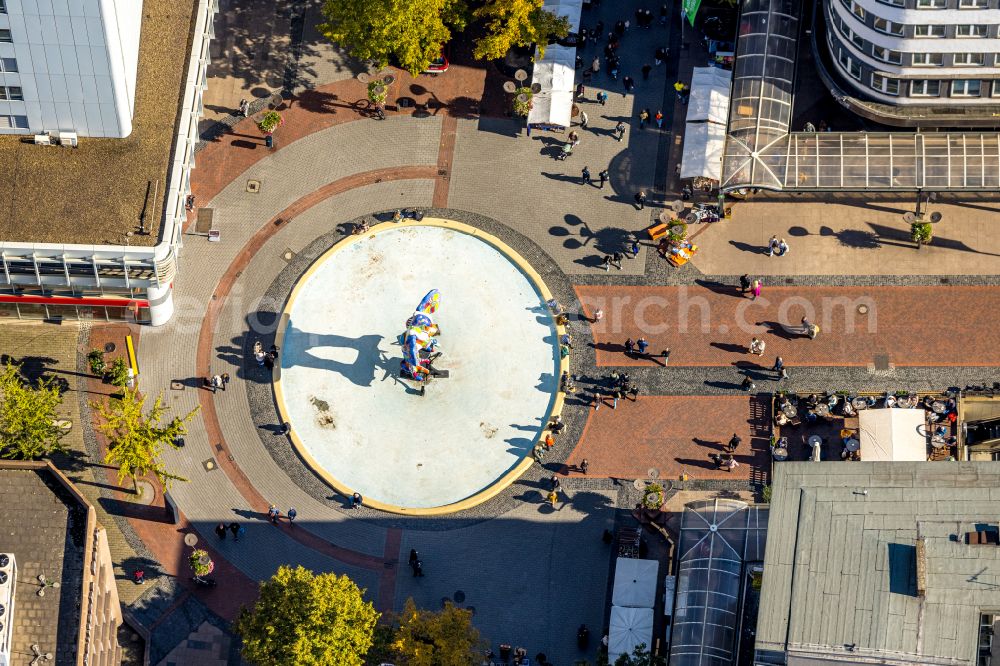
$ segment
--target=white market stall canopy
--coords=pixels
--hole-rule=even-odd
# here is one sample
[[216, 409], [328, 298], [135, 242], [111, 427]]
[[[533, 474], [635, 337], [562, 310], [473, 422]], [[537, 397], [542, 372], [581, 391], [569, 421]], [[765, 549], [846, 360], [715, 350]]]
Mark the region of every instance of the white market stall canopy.
[[613, 589], [612, 604], [616, 606], [636, 608], [653, 608], [655, 601], [655, 597], [658, 575], [658, 560], [652, 560], [617, 557]]
[[693, 71], [689, 100], [687, 110], [686, 122], [711, 122], [726, 126], [728, 119], [730, 102], [731, 72], [717, 67], [695, 67]]
[[726, 126], [708, 122], [686, 123], [680, 174], [681, 179], [704, 177], [717, 181], [721, 179], [722, 159], [726, 135]]
[[886, 408], [888, 409], [868, 409], [859, 411], [860, 453], [862, 461], [925, 461], [927, 457], [927, 440], [924, 432], [925, 418], [923, 409]]
[[[533, 96], [533, 105], [528, 116], [528, 123], [543, 125], [570, 126], [575, 86], [575, 68], [576, 48], [561, 46], [555, 43], [546, 46], [544, 58], [536, 59], [533, 71], [532, 84], [538, 84], [542, 90]], [[547, 0], [542, 7], [558, 16], [567, 16], [570, 26], [570, 32], [578, 33], [583, 0]]]
[[622, 653], [631, 655], [636, 646], [644, 644], [652, 650], [653, 620], [653, 608], [624, 608], [614, 605], [611, 610], [608, 639], [608, 660], [612, 665]]

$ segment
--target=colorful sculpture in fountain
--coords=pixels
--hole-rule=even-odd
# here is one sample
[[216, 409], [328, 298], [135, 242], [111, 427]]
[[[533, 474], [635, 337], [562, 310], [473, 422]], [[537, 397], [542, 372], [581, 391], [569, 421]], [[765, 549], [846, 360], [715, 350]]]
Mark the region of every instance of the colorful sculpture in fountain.
[[438, 346], [437, 336], [440, 332], [440, 328], [434, 321], [433, 316], [436, 312], [440, 303], [440, 293], [435, 288], [424, 296], [417, 308], [406, 323], [406, 330], [402, 336], [403, 359], [401, 363], [402, 376], [421, 383], [427, 382], [433, 377], [447, 377], [447, 371], [438, 370], [432, 367], [432, 362], [441, 355]]

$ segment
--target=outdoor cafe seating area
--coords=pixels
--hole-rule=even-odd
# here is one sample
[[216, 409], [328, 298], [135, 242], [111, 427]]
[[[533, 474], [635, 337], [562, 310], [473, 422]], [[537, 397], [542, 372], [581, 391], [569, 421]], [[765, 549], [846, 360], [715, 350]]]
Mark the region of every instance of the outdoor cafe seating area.
[[841, 461], [874, 460], [890, 461], [913, 460], [955, 460], [959, 459], [957, 429], [957, 403], [955, 397], [945, 394], [904, 392], [880, 394], [851, 394], [836, 392], [801, 394], [780, 391], [772, 398], [772, 420], [771, 453], [773, 462], [788, 460]]

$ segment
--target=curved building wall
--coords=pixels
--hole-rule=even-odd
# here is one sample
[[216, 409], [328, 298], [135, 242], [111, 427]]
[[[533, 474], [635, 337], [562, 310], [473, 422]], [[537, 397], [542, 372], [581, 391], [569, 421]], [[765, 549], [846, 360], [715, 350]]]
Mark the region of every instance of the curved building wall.
[[849, 87], [868, 99], [891, 105], [957, 106], [1000, 105], [1000, 0], [825, 0], [826, 41], [834, 67]]

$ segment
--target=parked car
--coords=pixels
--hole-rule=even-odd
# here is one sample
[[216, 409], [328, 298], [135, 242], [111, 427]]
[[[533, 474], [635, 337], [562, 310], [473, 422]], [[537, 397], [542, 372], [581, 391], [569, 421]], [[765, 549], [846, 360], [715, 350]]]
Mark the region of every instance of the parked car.
[[425, 69], [423, 73], [434, 76], [448, 71], [450, 64], [448, 59], [444, 51], [442, 51], [439, 57], [434, 59]]

